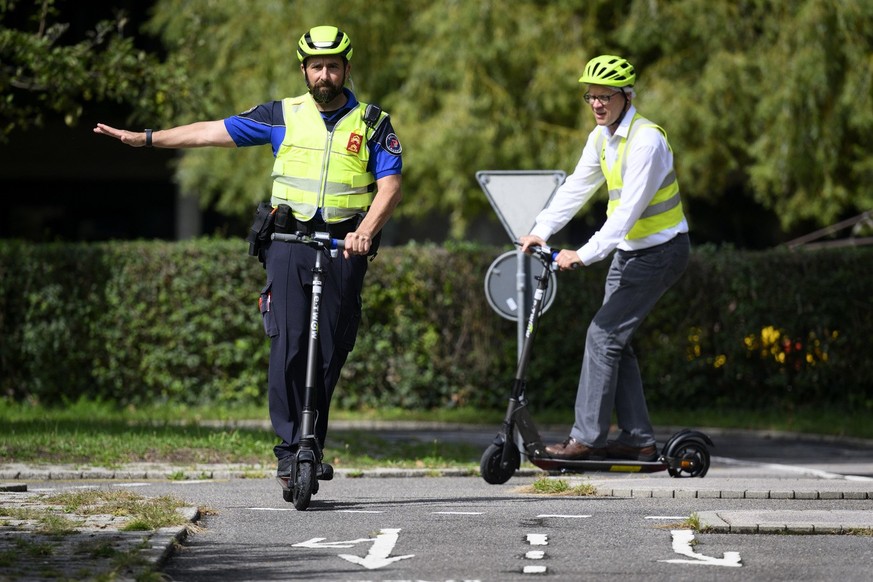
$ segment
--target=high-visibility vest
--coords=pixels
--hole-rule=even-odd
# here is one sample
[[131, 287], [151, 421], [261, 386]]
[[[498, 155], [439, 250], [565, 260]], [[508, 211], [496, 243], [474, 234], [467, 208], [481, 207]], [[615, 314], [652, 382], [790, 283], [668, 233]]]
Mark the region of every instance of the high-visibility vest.
[[298, 97], [282, 99], [286, 133], [277, 153], [273, 168], [272, 205], [276, 206], [283, 203], [289, 205], [298, 221], [309, 221], [320, 207], [326, 223], [339, 222], [367, 211], [375, 196], [375, 177], [367, 168], [370, 155], [368, 139], [387, 116], [383, 111], [371, 129], [363, 119], [367, 105], [362, 102], [345, 114], [329, 133], [326, 124], [309, 93]]
[[[664, 179], [650, 203], [626, 236], [627, 239], [637, 239], [652, 235], [680, 224], [684, 217], [675, 170], [672, 169]], [[605, 152], [606, 141], [603, 135], [599, 138], [601, 167], [606, 179], [609, 196], [607, 216], [611, 215], [620, 204], [624, 173], [627, 165], [625, 154], [628, 144], [642, 127], [652, 127], [661, 132], [666, 140], [666, 133], [662, 128], [637, 114], [632, 119], [627, 138], [623, 138], [618, 147], [616, 159], [611, 169], [607, 168]]]

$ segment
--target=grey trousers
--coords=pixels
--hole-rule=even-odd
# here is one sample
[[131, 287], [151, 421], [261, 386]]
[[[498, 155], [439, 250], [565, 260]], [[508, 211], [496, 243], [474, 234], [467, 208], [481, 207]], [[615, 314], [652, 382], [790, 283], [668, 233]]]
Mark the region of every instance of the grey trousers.
[[587, 446], [599, 448], [606, 445], [613, 412], [615, 410], [620, 433], [616, 440], [630, 446], [641, 447], [655, 444], [654, 432], [649, 417], [637, 358], [630, 344], [633, 334], [664, 293], [678, 280], [687, 267], [690, 250], [688, 234], [681, 234], [666, 243], [639, 251], [616, 251], [607, 276], [603, 303], [588, 328], [575, 407], [575, 423], [569, 435]]

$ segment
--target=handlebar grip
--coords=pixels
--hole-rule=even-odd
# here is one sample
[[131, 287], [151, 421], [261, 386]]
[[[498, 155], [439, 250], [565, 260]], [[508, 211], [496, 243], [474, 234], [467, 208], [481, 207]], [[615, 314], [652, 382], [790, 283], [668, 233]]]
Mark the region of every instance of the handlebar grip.
[[299, 236], [295, 233], [279, 233], [275, 232], [271, 234], [271, 240], [285, 242], [303, 242]]
[[[557, 261], [557, 258], [560, 252], [560, 250], [552, 250], [551, 253], [551, 258], [553, 263]], [[581, 263], [575, 262], [571, 265], [571, 270], [575, 270], [579, 268]]]

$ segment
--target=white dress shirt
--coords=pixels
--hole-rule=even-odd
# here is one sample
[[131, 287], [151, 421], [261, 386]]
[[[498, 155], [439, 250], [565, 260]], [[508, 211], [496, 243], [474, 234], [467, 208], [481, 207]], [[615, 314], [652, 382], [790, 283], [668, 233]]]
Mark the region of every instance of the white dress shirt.
[[[640, 128], [625, 150], [626, 165], [620, 203], [598, 231], [576, 252], [583, 264], [588, 265], [606, 258], [614, 249], [629, 250], [645, 249], [669, 241], [679, 233], [688, 232], [688, 225], [684, 217], [680, 224], [650, 236], [629, 240], [625, 238], [646, 208], [673, 167], [673, 156], [663, 134], [655, 128]], [[616, 160], [618, 147], [622, 140], [627, 137], [631, 122], [636, 112], [635, 106], [631, 106], [613, 135], [606, 126], [598, 126], [589, 135], [580, 159], [574, 171], [557, 190], [548, 207], [539, 214], [531, 233], [545, 240], [565, 226], [606, 180], [599, 161], [601, 152], [596, 147], [597, 138], [602, 133], [606, 139], [605, 156], [607, 167], [611, 169]]]

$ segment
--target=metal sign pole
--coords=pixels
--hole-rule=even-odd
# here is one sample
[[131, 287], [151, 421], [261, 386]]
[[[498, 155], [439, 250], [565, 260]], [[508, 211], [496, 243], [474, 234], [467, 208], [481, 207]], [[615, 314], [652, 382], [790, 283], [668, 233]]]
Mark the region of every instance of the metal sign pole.
[[517, 361], [520, 361], [524, 343], [526, 320], [525, 316], [529, 302], [527, 284], [526, 286], [527, 274], [525, 267], [528, 262], [524, 253], [523, 253], [520, 248], [516, 251], [517, 255], [516, 288], [518, 309], [517, 307]]
[[[559, 186], [564, 182], [566, 175], [562, 170], [545, 170], [543, 171], [479, 171], [476, 175], [480, 185], [513, 243], [517, 242], [521, 236], [528, 234], [534, 226], [536, 217], [548, 204]], [[526, 323], [526, 315], [532, 303], [531, 289], [534, 285], [527, 285], [530, 278], [530, 260], [518, 249], [517, 254], [515, 309], [508, 315], [499, 306], [500, 302], [489, 297], [492, 306], [501, 316], [517, 320], [517, 357], [520, 358], [523, 347]], [[488, 279], [492, 273], [491, 269], [486, 279], [486, 292], [491, 292]], [[548, 308], [548, 304], [544, 304], [544, 310]], [[503, 296], [504, 301], [511, 298]], [[554, 292], [554, 286], [550, 289]]]

